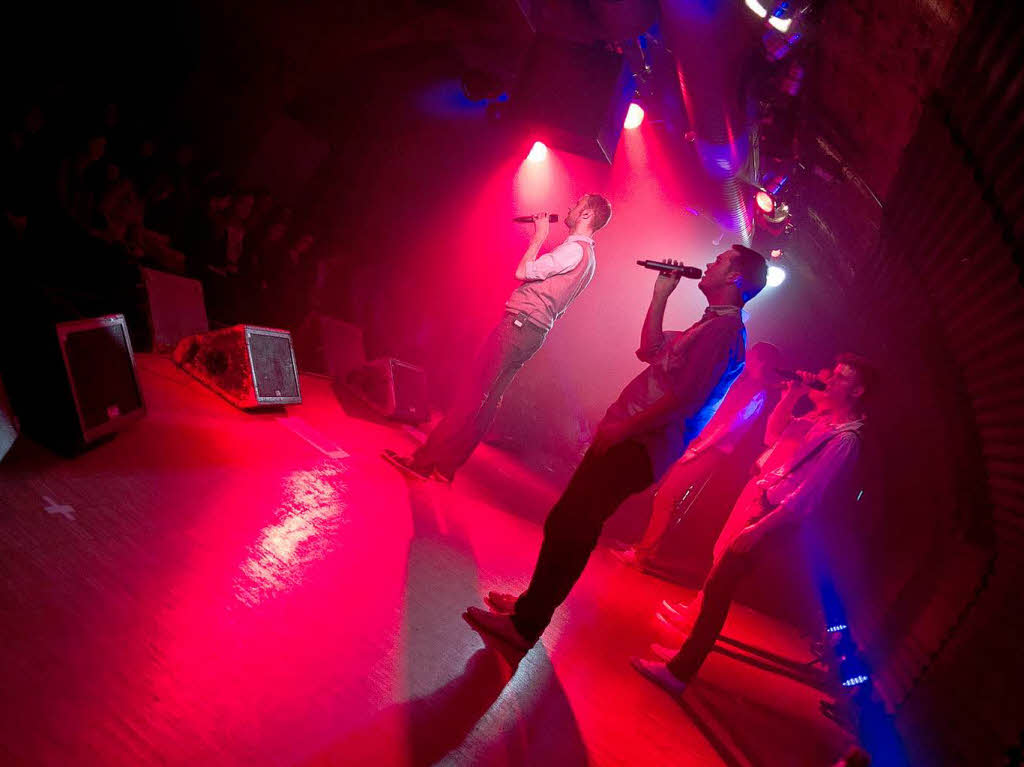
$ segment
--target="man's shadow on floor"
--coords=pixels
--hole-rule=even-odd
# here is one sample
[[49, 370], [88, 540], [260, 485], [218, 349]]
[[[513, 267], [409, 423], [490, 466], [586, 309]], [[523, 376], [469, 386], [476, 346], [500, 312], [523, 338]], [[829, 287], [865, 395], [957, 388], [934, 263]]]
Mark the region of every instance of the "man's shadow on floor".
[[319, 752], [308, 765], [368, 764], [376, 767], [433, 765], [450, 755], [455, 763], [498, 765], [556, 763], [576, 765], [587, 764], [587, 755], [572, 710], [542, 647], [532, 653], [523, 670], [527, 677], [517, 676], [522, 654], [484, 635], [484, 646], [469, 657], [462, 673], [432, 693], [387, 707], [365, 724]]
[[[538, 644], [527, 656], [487, 634], [477, 632], [485, 645], [470, 655], [461, 673], [433, 692], [389, 706], [315, 756], [310, 765], [370, 764], [374, 767], [432, 765], [450, 755], [457, 763], [499, 765], [545, 763], [586, 764], [587, 756], [573, 712], [542, 645]], [[476, 565], [469, 542], [457, 519], [448, 516], [437, 494], [446, 492], [437, 486], [407, 478], [413, 534], [410, 544], [403, 622], [406, 645], [404, 653], [404, 682], [413, 689], [432, 677], [437, 668], [417, 667], [424, 663], [447, 665], [452, 652], [466, 651], [465, 639], [451, 634], [477, 629], [457, 616], [464, 606], [479, 601]]]

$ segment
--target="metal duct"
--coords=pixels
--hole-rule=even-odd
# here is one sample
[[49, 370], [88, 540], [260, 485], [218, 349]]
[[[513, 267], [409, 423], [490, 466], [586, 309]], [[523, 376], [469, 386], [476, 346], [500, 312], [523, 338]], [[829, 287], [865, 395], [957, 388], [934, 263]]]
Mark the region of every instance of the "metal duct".
[[610, 39], [617, 42], [634, 39], [651, 28], [657, 19], [658, 11], [658, 0], [589, 0], [590, 9]]
[[750, 45], [747, 20], [743, 16], [743, 4], [737, 0], [661, 0], [662, 32], [676, 61], [678, 77], [689, 122], [696, 135], [696, 147], [703, 167], [712, 186], [709, 203], [713, 217], [725, 228], [735, 233], [742, 244], [749, 244], [753, 234], [753, 210], [745, 182], [738, 177], [750, 154], [749, 123], [742, 105], [740, 71]]

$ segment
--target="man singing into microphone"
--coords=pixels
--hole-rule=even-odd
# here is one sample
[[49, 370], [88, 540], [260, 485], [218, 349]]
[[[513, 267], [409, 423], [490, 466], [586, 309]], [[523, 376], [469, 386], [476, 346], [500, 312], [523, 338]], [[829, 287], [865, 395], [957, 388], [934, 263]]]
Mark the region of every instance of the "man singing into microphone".
[[711, 262], [698, 285], [710, 304], [700, 320], [684, 332], [663, 332], [662, 325], [668, 298], [680, 282], [679, 272], [659, 274], [641, 333], [637, 356], [649, 366], [628, 384], [600, 422], [596, 436], [565, 491], [547, 516], [539, 557], [528, 589], [519, 597], [493, 592], [486, 598], [493, 612], [470, 606], [465, 616], [480, 629], [500, 637], [522, 651], [535, 643], [583, 571], [597, 543], [603, 524], [627, 497], [652, 485], [683, 453], [689, 443], [700, 433], [745, 365], [745, 332], [740, 309], [764, 288], [768, 266], [762, 256], [750, 249], [736, 244]]
[[503, 394], [521, 367], [542, 345], [548, 332], [577, 296], [587, 287], [595, 272], [594, 234], [608, 223], [611, 217], [611, 204], [599, 194], [584, 194], [569, 211], [564, 222], [570, 232], [565, 241], [549, 253], [537, 256], [549, 232], [548, 213], [534, 215], [535, 232], [515, 272], [515, 278], [524, 281], [511, 295], [505, 306], [505, 315], [485, 342], [457, 396], [453, 407], [410, 458], [385, 449], [383, 457], [404, 471], [422, 479], [434, 478], [451, 483], [457, 469], [465, 463], [492, 423]]

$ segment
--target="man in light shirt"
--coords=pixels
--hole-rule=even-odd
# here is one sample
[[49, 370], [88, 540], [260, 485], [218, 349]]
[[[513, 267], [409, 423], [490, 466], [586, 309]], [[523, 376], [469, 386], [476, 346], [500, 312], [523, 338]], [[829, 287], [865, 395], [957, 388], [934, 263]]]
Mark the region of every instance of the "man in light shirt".
[[584, 570], [605, 522], [627, 497], [646, 488], [665, 473], [709, 421], [744, 365], [746, 333], [740, 313], [743, 306], [765, 286], [767, 266], [762, 256], [747, 247], [736, 245], [720, 254], [707, 268], [698, 286], [710, 304], [701, 319], [684, 332], [662, 330], [667, 300], [678, 284], [680, 273], [663, 273], [657, 278], [636, 355], [649, 365], [627, 385], [601, 421], [594, 440], [566, 488], [546, 519], [542, 544], [529, 586], [521, 596], [492, 592], [486, 597], [492, 612], [470, 606], [465, 616], [479, 629], [500, 637], [519, 650], [526, 650], [536, 642]]
[[747, 525], [731, 539], [702, 586], [699, 610], [688, 637], [677, 653], [657, 646], [652, 649], [664, 662], [633, 658], [632, 663], [635, 669], [674, 696], [679, 696], [697, 672], [719, 636], [736, 588], [761, 559], [794, 534], [811, 517], [847, 499], [854, 491], [865, 417], [864, 399], [873, 387], [876, 375], [871, 364], [857, 355], [845, 354], [839, 357], [822, 395], [819, 410], [791, 425], [802, 427], [803, 436], [784, 463], [752, 480], [761, 491], [747, 507]]
[[549, 232], [548, 213], [534, 215], [535, 232], [515, 272], [515, 278], [524, 281], [511, 295], [505, 306], [505, 314], [483, 345], [451, 409], [412, 456], [401, 456], [390, 450], [384, 450], [384, 458], [407, 473], [422, 479], [433, 478], [451, 482], [457, 469], [465, 463], [492, 423], [504, 393], [523, 364], [537, 352], [556, 321], [590, 282], [595, 271], [594, 235], [610, 221], [612, 207], [605, 198], [594, 193], [582, 196], [568, 212], [564, 222], [571, 234], [550, 253], [538, 255]]

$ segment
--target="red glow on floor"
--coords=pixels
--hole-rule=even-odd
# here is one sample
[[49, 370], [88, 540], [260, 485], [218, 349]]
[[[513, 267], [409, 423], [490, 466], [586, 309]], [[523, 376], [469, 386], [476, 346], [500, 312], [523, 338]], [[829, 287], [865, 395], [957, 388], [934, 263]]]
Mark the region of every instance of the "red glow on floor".
[[[408, 480], [379, 458], [381, 448], [411, 449], [416, 440], [400, 426], [359, 418], [352, 403], [339, 404], [327, 380], [302, 377], [303, 406], [288, 409], [350, 455], [331, 459], [284, 425], [279, 415], [240, 412], [160, 358], [139, 354], [140, 379], [149, 413], [138, 425], [75, 460], [7, 460], [0, 466], [6, 609], [0, 667], [7, 691], [0, 732], [10, 763], [97, 764], [373, 764], [382, 767], [433, 764], [641, 764], [830, 763], [842, 742], [840, 733], [817, 713], [818, 691], [715, 652], [686, 706], [678, 705], [633, 672], [626, 659], [659, 638], [650, 620], [661, 598], [690, 599], [691, 591], [620, 566], [600, 548], [542, 641], [520, 663], [470, 629], [459, 615], [488, 589], [517, 590], [525, 587], [541, 537], [541, 521], [560, 489], [507, 454], [481, 445], [452, 487]], [[726, 624], [729, 635], [799, 658], [807, 646], [790, 629], [741, 607]], [[41, 491], [75, 507], [74, 521], [41, 511]], [[720, 742], [730, 732], [749, 733], [738, 743]], [[728, 749], [756, 748], [743, 760]]]

